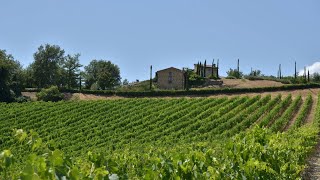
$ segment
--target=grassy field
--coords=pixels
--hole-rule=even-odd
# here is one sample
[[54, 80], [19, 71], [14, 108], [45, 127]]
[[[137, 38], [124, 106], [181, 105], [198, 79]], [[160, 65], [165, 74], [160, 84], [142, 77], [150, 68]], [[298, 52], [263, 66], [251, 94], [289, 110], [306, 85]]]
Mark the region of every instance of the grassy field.
[[[284, 178], [293, 179], [300, 176], [305, 166], [306, 160], [317, 140], [319, 113], [311, 120], [307, 120], [312, 109], [317, 103], [311, 95], [304, 98], [300, 96], [281, 95], [273, 96], [241, 96], [217, 98], [135, 98], [93, 101], [40, 102], [16, 103], [8, 104], [0, 103], [0, 150], [10, 149], [17, 163], [8, 169], [5, 176], [22, 177], [28, 165], [34, 167], [32, 173], [41, 174], [39, 168], [30, 162], [30, 153], [40, 156], [45, 153], [61, 152], [62, 161], [67, 170], [64, 174], [60, 163], [57, 167], [47, 159], [47, 168], [52, 167], [50, 172], [58, 176], [70, 178], [77, 177], [81, 179], [86, 177], [97, 178], [100, 171], [104, 172], [105, 179], [116, 177], [123, 179], [209, 179], [236, 179], [258, 177], [270, 179]], [[26, 132], [25, 143], [19, 141], [13, 135], [16, 129], [22, 129]], [[69, 172], [76, 167], [79, 176], [74, 176]], [[69, 164], [65, 157], [73, 157]], [[95, 166], [93, 172], [92, 162]]]

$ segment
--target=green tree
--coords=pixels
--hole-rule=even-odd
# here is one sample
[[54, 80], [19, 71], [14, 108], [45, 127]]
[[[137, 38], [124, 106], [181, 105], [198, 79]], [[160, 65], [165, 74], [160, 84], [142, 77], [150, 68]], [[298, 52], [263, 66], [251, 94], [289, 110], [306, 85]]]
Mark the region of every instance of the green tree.
[[203, 72], [203, 77], [206, 77], [206, 68], [207, 64], [206, 66], [206, 61], [205, 59]]
[[129, 83], [130, 82], [126, 79], [124, 79], [122, 83], [124, 85], [128, 85]]
[[37, 85], [37, 86], [41, 88], [46, 87], [53, 85], [62, 85], [60, 84], [62, 77], [62, 73], [61, 66], [64, 60], [64, 55], [65, 51], [58, 46], [56, 45], [52, 45], [46, 44], [45, 46], [41, 45], [36, 53], [34, 53], [34, 60], [35, 60], [32, 65], [33, 73], [34, 78]]
[[234, 78], [238, 79], [243, 77], [243, 73], [242, 72], [237, 70], [238, 69], [232, 69], [230, 68], [228, 72], [227, 70], [227, 74], [229, 78]]
[[320, 74], [316, 72], [314, 74], [313, 72], [312, 81], [316, 82], [320, 82]]
[[64, 94], [60, 93], [58, 87], [56, 86], [51, 86], [51, 87], [46, 89], [42, 89], [39, 93], [36, 94], [38, 100], [43, 101], [49, 101], [56, 102], [62, 100], [64, 98]]
[[254, 70], [250, 72], [249, 76], [261, 76], [262, 74], [261, 75], [261, 70]]
[[118, 66], [114, 64], [110, 61], [100, 60], [92, 60], [89, 65], [84, 67], [85, 71], [85, 79], [86, 88], [91, 88], [91, 86], [95, 84], [96, 85], [98, 89], [102, 89], [103, 90], [112, 88], [118, 85], [120, 85], [120, 79], [121, 81], [120, 74], [120, 70]]
[[22, 67], [18, 61], [14, 60], [13, 56], [9, 54], [8, 53], [7, 55], [5, 50], [0, 50], [0, 101], [9, 102], [13, 101], [15, 95], [20, 95], [21, 93], [22, 75]]
[[36, 82], [34, 77], [33, 64], [30, 64], [30, 65], [23, 69], [22, 74], [23, 78], [24, 76], [23, 87], [28, 88], [36, 87], [36, 85], [37, 87]]
[[75, 54], [74, 56], [68, 55], [66, 56], [64, 61], [63, 63], [63, 67], [66, 72], [66, 78], [68, 89], [77, 87], [77, 78], [79, 77], [80, 69], [78, 68], [82, 67], [82, 66], [79, 61], [80, 54]]

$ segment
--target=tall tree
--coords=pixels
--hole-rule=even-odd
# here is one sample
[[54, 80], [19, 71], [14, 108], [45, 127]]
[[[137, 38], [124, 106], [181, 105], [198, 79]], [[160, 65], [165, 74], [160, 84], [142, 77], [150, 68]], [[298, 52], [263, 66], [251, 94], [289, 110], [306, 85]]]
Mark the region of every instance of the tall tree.
[[239, 60], [238, 58], [237, 65], [237, 69], [238, 75], [237, 73], [237, 78], [240, 78], [240, 73], [239, 64]]
[[206, 77], [206, 59], [204, 63], [204, 67], [203, 74], [204, 72], [204, 77]]
[[112, 88], [118, 85], [120, 85], [120, 79], [121, 81], [120, 74], [120, 70], [118, 66], [114, 64], [110, 61], [100, 60], [92, 60], [89, 64], [89, 65], [84, 67], [85, 69], [85, 77], [86, 81], [85, 81], [87, 89], [88, 88], [92, 88], [95, 84], [98, 89], [102, 89], [103, 90]]
[[[8, 54], [7, 54], [5, 50], [0, 50], [0, 101], [9, 102], [13, 101], [15, 95], [20, 95], [21, 91], [21, 84], [22, 84], [21, 80], [22, 68], [19, 62], [15, 60], [14, 59], [12, 55]], [[14, 92], [15, 94], [11, 93]]]
[[211, 69], [211, 77], [214, 77], [214, 72], [213, 74], [214, 68], [214, 60], [213, 58]]
[[278, 73], [279, 75], [279, 79], [282, 79], [281, 64], [279, 64], [279, 69]]
[[216, 75], [219, 80], [219, 58], [217, 61], [217, 75]]
[[201, 61], [199, 67], [200, 65], [200, 72], [199, 73], [200, 77], [203, 77], [203, 71], [202, 64]]
[[58, 46], [56, 45], [52, 45], [46, 44], [45, 46], [41, 45], [38, 49], [38, 51], [34, 53], [34, 60], [35, 60], [32, 65], [34, 76], [37, 86], [41, 88], [43, 87], [47, 87], [53, 85], [60, 85], [59, 83], [61, 76], [61, 66], [63, 62], [64, 58], [64, 55], [65, 51]]
[[77, 78], [79, 77], [80, 69], [78, 68], [82, 67], [82, 66], [79, 61], [80, 54], [79, 54], [72, 55], [67, 55], [63, 63], [63, 67], [66, 72], [66, 78], [68, 89], [77, 87]]
[[200, 76], [200, 65], [198, 60], [197, 66], [195, 67], [197, 67], [196, 72], [196, 74]]
[[152, 64], [150, 67], [150, 83], [149, 81], [150, 85], [150, 90], [152, 90]]

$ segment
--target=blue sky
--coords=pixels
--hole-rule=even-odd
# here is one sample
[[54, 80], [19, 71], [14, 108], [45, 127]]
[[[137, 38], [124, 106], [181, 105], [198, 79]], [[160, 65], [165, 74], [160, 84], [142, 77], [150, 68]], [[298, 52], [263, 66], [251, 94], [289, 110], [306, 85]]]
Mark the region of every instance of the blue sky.
[[237, 59], [240, 58], [240, 69], [245, 73], [249, 73], [251, 68], [260, 69], [264, 75], [277, 75], [278, 63], [282, 64], [284, 75], [292, 75], [294, 71], [294, 63], [296, 59], [299, 70], [320, 60], [320, 1], [314, 0], [273, 0], [263, 1], [245, 0], [237, 1], [225, 0], [221, 1], [205, 0], [163, 0], [159, 1], [151, 0], [117, 0], [112, 1], [102, 0], [87, 1], [83, 0], [30, 0], [26, 1], [16, 0], [2, 0], [0, 10], [0, 49], [5, 49], [26, 66], [33, 61], [33, 54], [41, 44], [57, 44], [69, 54], [81, 53], [80, 62], [86, 66], [92, 59], [101, 59], [110, 60], [119, 66], [122, 78], [131, 81], [149, 79], [149, 66], [153, 65], [154, 71], [173, 66], [178, 68], [187, 67], [192, 68], [192, 64], [206, 59], [211, 62], [213, 58], [220, 59], [220, 73], [224, 76], [229, 68], [235, 68]]

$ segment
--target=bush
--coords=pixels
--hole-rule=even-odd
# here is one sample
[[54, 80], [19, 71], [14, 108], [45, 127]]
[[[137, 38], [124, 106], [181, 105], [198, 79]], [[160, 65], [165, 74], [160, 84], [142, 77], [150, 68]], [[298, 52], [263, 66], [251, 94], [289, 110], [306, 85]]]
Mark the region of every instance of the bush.
[[16, 98], [15, 97], [15, 102], [21, 103], [26, 102], [32, 101], [31, 100], [31, 98], [26, 96], [20, 96]]
[[226, 79], [238, 79], [236, 77], [232, 76], [227, 76]]
[[229, 71], [227, 71], [228, 78], [229, 77], [236, 77], [234, 78], [239, 79], [243, 77], [243, 72], [239, 71], [239, 73], [237, 69], [231, 69], [230, 67]]
[[51, 86], [51, 87], [47, 89], [43, 89], [38, 93], [36, 95], [39, 101], [40, 100], [45, 101], [49, 101], [56, 102], [62, 100], [64, 97], [65, 96], [61, 93], [60, 92], [57, 86]]
[[189, 87], [198, 87], [204, 85], [205, 81], [205, 78], [202, 77], [194, 73], [192, 73], [189, 77], [188, 84], [189, 82]]

